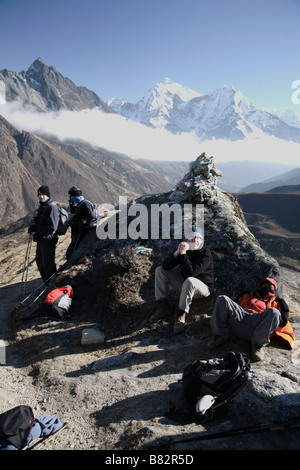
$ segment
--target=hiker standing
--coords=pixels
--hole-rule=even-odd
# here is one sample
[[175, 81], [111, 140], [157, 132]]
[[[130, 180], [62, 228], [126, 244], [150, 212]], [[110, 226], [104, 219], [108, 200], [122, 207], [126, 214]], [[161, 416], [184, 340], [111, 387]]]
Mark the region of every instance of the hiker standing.
[[69, 259], [72, 254], [78, 247], [85, 237], [95, 221], [96, 221], [96, 217], [94, 209], [94, 205], [89, 201], [84, 199], [81, 189], [73, 185], [68, 192], [69, 196], [69, 205], [70, 213], [75, 215], [69, 219], [68, 223], [71, 228], [71, 242], [67, 250], [66, 254], [66, 258]]
[[214, 284], [214, 269], [212, 256], [210, 251], [203, 243], [203, 237], [201, 231], [193, 227], [194, 237], [180, 243], [175, 252], [171, 253], [155, 271], [155, 297], [158, 302], [158, 306], [156, 312], [151, 316], [150, 321], [154, 322], [172, 314], [171, 309], [168, 299], [168, 292], [169, 284], [180, 295], [178, 308], [176, 309], [175, 316], [174, 333], [184, 332], [186, 316], [189, 311], [193, 298], [199, 298], [208, 297], [213, 290]]
[[37, 192], [40, 205], [33, 224], [29, 226], [28, 233], [33, 235], [33, 241], [37, 242], [36, 253], [36, 260], [37, 266], [43, 280], [44, 281], [48, 280], [56, 271], [55, 256], [55, 251], [58, 238], [56, 233], [59, 221], [59, 209], [58, 207], [51, 197], [49, 187], [44, 185], [39, 188]]
[[246, 292], [235, 302], [226, 296], [222, 295], [217, 298], [212, 315], [211, 322], [211, 327], [215, 337], [208, 346], [215, 347], [221, 344], [225, 341], [230, 338], [230, 332], [239, 338], [251, 341], [251, 356], [253, 360], [258, 361], [264, 359], [264, 351], [263, 347], [269, 344], [270, 336], [275, 333], [285, 338], [290, 335], [290, 346], [292, 341], [293, 333], [288, 321], [289, 315], [289, 309], [284, 299], [280, 298], [276, 295], [277, 288], [277, 284], [275, 280], [271, 278], [267, 278], [260, 281], [259, 289]]

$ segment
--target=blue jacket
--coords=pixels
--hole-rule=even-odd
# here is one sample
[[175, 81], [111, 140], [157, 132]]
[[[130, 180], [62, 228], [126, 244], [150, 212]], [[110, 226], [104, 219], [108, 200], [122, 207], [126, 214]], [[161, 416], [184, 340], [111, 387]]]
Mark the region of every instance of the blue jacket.
[[[35, 421], [28, 436], [27, 440], [27, 444], [29, 448], [33, 445], [35, 439], [41, 437], [45, 437], [55, 433], [63, 426], [59, 418], [46, 415], [42, 415], [34, 419]], [[0, 450], [19, 450], [15, 446], [6, 441], [2, 441], [0, 444]]]

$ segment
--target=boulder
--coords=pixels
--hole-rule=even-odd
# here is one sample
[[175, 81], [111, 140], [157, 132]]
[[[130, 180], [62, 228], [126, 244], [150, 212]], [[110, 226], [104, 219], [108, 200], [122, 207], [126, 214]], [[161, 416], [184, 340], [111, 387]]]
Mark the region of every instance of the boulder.
[[82, 330], [81, 344], [84, 345], [91, 345], [100, 344], [104, 342], [105, 338], [104, 334], [98, 329], [96, 328], [86, 328]]

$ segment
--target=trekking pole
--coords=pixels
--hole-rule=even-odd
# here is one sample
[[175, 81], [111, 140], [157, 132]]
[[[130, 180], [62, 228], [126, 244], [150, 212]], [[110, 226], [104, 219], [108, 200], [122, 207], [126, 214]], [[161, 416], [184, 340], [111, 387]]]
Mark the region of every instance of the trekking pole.
[[33, 300], [29, 306], [29, 308], [36, 302], [47, 289], [58, 274], [63, 270], [67, 263], [66, 263], [62, 266], [45, 281], [42, 285], [46, 284], [45, 288], [39, 293], [37, 297]]
[[[49, 287], [51, 285], [51, 281], [58, 275], [60, 271], [58, 271], [53, 274], [45, 281], [32, 292], [29, 296], [16, 306], [12, 313], [18, 311], [21, 307], [22, 303], [26, 303], [24, 302], [29, 298], [37, 291], [42, 287], [45, 285], [45, 286], [33, 301], [27, 306], [27, 310], [31, 311], [31, 308]], [[21, 321], [23, 321], [34, 318], [39, 315], [39, 312], [34, 312], [34, 313], [28, 316], [22, 316]]]
[[28, 281], [28, 272], [30, 256], [32, 243], [32, 236], [30, 233], [29, 237], [27, 247], [24, 264], [23, 269], [23, 271], [21, 281], [20, 291], [19, 295], [19, 299], [20, 299], [22, 294], [25, 294], [27, 279]]
[[25, 258], [22, 275], [21, 282], [23, 284], [25, 276], [25, 271], [26, 273], [26, 277], [27, 279], [28, 264], [30, 256], [31, 246], [32, 240], [32, 236], [30, 233], [27, 245], [26, 253]]
[[[30, 259], [32, 243], [32, 237], [30, 234], [30, 244], [29, 248], [27, 264], [25, 278], [25, 288], [28, 280], [28, 275]], [[25, 291], [24, 292], [25, 294]]]
[[204, 440], [208, 440], [242, 435], [245, 434], [251, 434], [265, 432], [279, 431], [298, 428], [300, 427], [300, 415], [295, 418], [289, 421], [285, 422], [274, 422], [262, 423], [251, 426], [239, 428], [208, 434], [204, 434], [191, 438], [184, 439], [171, 442], [165, 445], [159, 446], [162, 448], [172, 445], [180, 443], [194, 442]]
[[67, 422], [65, 422], [60, 429], [45, 436], [40, 436], [36, 438], [23, 447], [21, 450], [34, 450], [32, 449], [38, 450], [44, 445], [45, 441], [49, 442], [49, 440], [51, 440], [55, 437], [63, 430], [69, 427]]
[[44, 286], [44, 285], [46, 281], [45, 281], [38, 286], [25, 298], [20, 302], [19, 302], [18, 306], [22, 305], [23, 304], [33, 295], [39, 290], [40, 290], [41, 287]]
[[20, 302], [19, 302], [18, 306], [20, 306], [23, 304], [38, 291], [39, 291], [46, 283], [48, 287], [48, 284], [49, 280], [55, 275], [59, 273], [64, 267], [66, 265], [63, 265], [58, 271], [48, 278], [48, 279], [44, 281], [40, 284], [25, 298]]
[[81, 234], [80, 232], [78, 236], [72, 252], [72, 255], [74, 253], [77, 247]]
[[[50, 285], [51, 282], [55, 276], [56, 276], [67, 266], [68, 262], [67, 262], [63, 265], [53, 274], [46, 280], [44, 281], [38, 286], [25, 298], [15, 306], [11, 312], [11, 315], [15, 315], [21, 308], [24, 308], [24, 304], [35, 294], [42, 289], [42, 290], [32, 302], [26, 308], [30, 310], [30, 309], [34, 304], [46, 290]], [[45, 286], [44, 288], [42, 287]], [[25, 317], [28, 318], [30, 317]]]
[[56, 271], [55, 273], [50, 276], [44, 283], [43, 285], [46, 284], [44, 288], [38, 295], [29, 305], [29, 310], [32, 306], [41, 296], [47, 289], [50, 286], [51, 282], [58, 274]]
[[29, 448], [29, 450], [38, 450], [44, 445], [45, 441], [49, 442], [51, 440], [56, 437], [57, 437], [57, 435], [65, 429], [68, 428], [68, 424], [66, 421], [59, 430], [47, 436], [41, 438], [41, 441]]

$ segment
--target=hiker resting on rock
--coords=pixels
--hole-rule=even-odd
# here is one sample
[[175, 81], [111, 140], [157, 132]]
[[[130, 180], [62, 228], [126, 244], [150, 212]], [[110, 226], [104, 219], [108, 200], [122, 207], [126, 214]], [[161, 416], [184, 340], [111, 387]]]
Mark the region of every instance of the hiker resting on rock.
[[180, 243], [177, 248], [155, 271], [155, 297], [158, 302], [158, 306], [156, 312], [151, 316], [150, 321], [152, 323], [171, 315], [172, 311], [171, 307], [168, 301], [168, 290], [169, 284], [179, 295], [179, 305], [175, 313], [174, 333], [184, 332], [185, 326], [186, 315], [189, 311], [193, 298], [199, 298], [208, 297], [212, 292], [214, 285], [214, 271], [212, 255], [210, 251], [203, 243], [203, 237], [199, 229], [193, 227], [194, 237]]
[[267, 278], [260, 281], [260, 285], [258, 290], [250, 291], [246, 292], [235, 302], [225, 295], [218, 296], [212, 313], [211, 324], [212, 331], [215, 335], [213, 340], [209, 344], [209, 348], [213, 348], [221, 344], [230, 338], [230, 333], [239, 338], [251, 341], [251, 359], [258, 362], [264, 358], [264, 351], [263, 347], [269, 344], [270, 336], [279, 328], [287, 326], [289, 315], [289, 309], [284, 299], [277, 297], [276, 293], [277, 289], [277, 284], [275, 279]]
[[56, 271], [55, 254], [56, 245], [58, 241], [58, 237], [56, 233], [59, 221], [59, 208], [50, 196], [50, 191], [48, 186], [41, 186], [37, 192], [40, 205], [33, 223], [29, 226], [28, 233], [33, 235], [33, 241], [37, 242], [36, 253], [36, 263], [41, 276], [44, 282], [48, 280]]
[[69, 196], [70, 212], [74, 216], [67, 222], [71, 228], [71, 242], [67, 250], [66, 254], [66, 258], [69, 259], [72, 254], [79, 246], [87, 234], [90, 229], [92, 224], [95, 222], [96, 218], [94, 210], [94, 205], [89, 201], [84, 199], [82, 195], [82, 191], [77, 187], [73, 185], [68, 192]]

